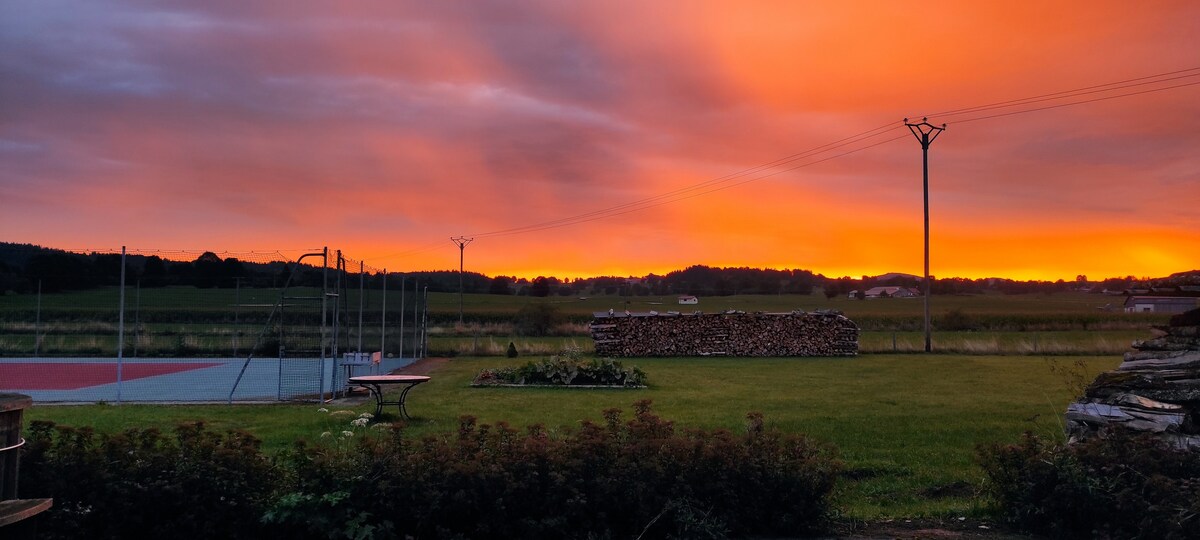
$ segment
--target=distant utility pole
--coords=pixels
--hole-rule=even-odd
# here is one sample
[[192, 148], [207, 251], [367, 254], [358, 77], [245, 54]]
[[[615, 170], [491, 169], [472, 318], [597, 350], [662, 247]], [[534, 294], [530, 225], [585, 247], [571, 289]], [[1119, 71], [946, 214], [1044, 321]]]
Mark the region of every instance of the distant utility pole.
[[449, 238], [450, 240], [458, 246], [460, 250], [460, 269], [459, 273], [460, 297], [459, 324], [463, 324], [463, 293], [464, 289], [463, 280], [463, 260], [465, 247], [474, 240], [471, 238], [467, 238], [462, 236]]
[[918, 124], [909, 123], [909, 118], [904, 119], [905, 124], [919, 141], [922, 147], [923, 161], [923, 190], [924, 212], [924, 311], [925, 351], [931, 353], [931, 321], [929, 301], [931, 286], [929, 267], [929, 211], [928, 188], [928, 150], [930, 145], [945, 128], [946, 124], [939, 127], [929, 124], [926, 117]]

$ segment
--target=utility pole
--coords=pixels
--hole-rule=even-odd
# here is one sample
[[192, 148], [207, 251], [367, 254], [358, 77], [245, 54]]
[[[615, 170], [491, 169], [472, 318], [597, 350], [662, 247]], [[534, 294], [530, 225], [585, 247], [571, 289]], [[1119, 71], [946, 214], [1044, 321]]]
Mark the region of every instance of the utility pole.
[[924, 213], [924, 312], [925, 352], [931, 352], [931, 319], [929, 302], [931, 285], [929, 266], [929, 210], [928, 187], [928, 150], [930, 145], [946, 127], [944, 123], [939, 127], [929, 124], [926, 117], [918, 124], [909, 123], [909, 118], [904, 119], [905, 124], [919, 141], [922, 147], [923, 161], [923, 191]]
[[450, 240], [458, 246], [460, 250], [460, 269], [459, 273], [460, 297], [459, 324], [463, 324], [463, 294], [464, 290], [463, 279], [463, 263], [464, 251], [467, 244], [471, 243], [474, 239], [461, 236], [449, 238]]

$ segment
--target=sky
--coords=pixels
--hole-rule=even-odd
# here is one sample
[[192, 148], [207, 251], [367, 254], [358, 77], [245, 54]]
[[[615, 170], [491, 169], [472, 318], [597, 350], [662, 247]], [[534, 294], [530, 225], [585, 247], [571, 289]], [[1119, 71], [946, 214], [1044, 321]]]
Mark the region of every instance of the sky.
[[[112, 1], [0, 0], [0, 240], [68, 249], [275, 251], [292, 254], [326, 246], [389, 272], [458, 269], [460, 251], [451, 237], [475, 238], [462, 252], [465, 269], [491, 275], [568, 277], [659, 274], [693, 265], [808, 269], [831, 277], [923, 272], [922, 150], [903, 118], [947, 125], [929, 149], [930, 272], [939, 277], [1058, 279], [1153, 276], [1200, 267], [1200, 2], [1066, 2], [726, 2], [686, 1], [502, 2]], [[1040, 96], [1014, 107], [942, 113]]]

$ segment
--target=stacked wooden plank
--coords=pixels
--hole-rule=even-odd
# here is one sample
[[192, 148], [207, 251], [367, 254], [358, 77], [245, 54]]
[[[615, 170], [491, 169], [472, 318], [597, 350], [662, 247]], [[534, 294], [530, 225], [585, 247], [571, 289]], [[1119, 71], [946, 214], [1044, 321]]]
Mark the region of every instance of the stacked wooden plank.
[[1124, 361], [1116, 370], [1100, 374], [1087, 389], [1084, 397], [1069, 406], [1066, 415], [1069, 441], [1077, 442], [1117, 425], [1136, 430], [1150, 432], [1179, 448], [1200, 450], [1200, 309], [1172, 317], [1170, 326], [1155, 328], [1159, 335], [1152, 339], [1135, 341], [1131, 352], [1125, 354]]
[[713, 314], [697, 313], [596, 313], [591, 329], [597, 355], [613, 357], [707, 356], [712, 355], [750, 357], [785, 356], [855, 356], [858, 351], [858, 326], [838, 312], [828, 311], [811, 312], [795, 311], [787, 313], [752, 313], [736, 312]]

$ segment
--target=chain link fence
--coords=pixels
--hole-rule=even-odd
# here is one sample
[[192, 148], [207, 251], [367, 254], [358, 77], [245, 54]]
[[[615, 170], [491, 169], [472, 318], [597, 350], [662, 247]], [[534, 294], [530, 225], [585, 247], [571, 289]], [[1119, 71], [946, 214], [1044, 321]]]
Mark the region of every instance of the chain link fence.
[[337, 250], [229, 252], [130, 249], [90, 251], [85, 254], [5, 244], [0, 251], [0, 391], [20, 391], [39, 401], [85, 402], [106, 401], [173, 401], [177, 402], [307, 400], [325, 399], [344, 391], [347, 376], [389, 372], [425, 355], [424, 301], [404, 277], [347, 257]]

